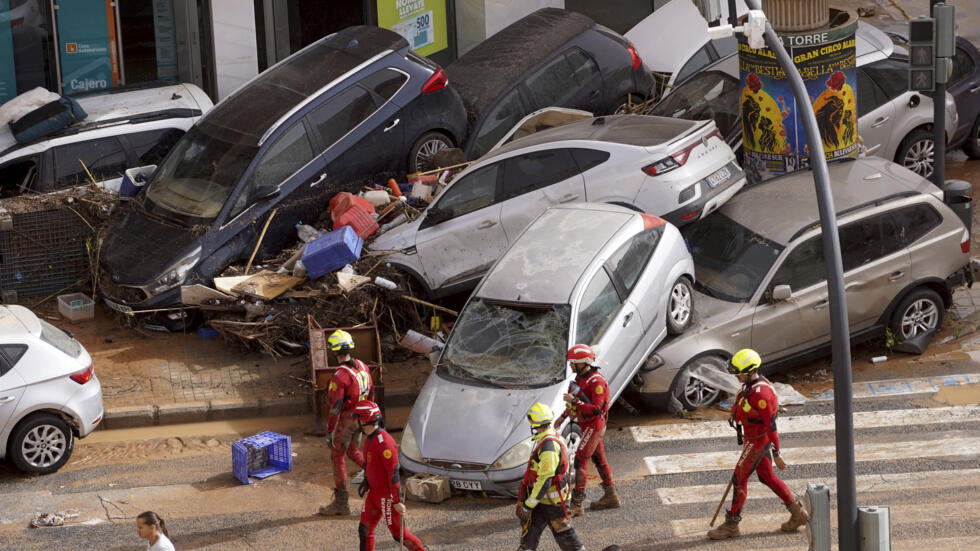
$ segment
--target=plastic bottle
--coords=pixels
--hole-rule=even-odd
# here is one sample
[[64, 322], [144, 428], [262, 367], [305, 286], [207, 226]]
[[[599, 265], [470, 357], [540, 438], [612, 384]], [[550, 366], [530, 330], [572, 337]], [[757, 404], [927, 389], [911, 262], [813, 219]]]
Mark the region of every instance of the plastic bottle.
[[364, 193], [364, 199], [376, 207], [387, 205], [391, 200], [391, 199], [387, 191], [379, 190], [377, 191], [368, 191]]
[[305, 266], [301, 260], [297, 260], [293, 268], [292, 275], [296, 277], [300, 277], [302, 278], [307, 276], [307, 270]]
[[403, 213], [397, 216], [389, 222], [381, 225], [380, 230], [382, 232], [386, 231], [406, 221], [408, 217]]
[[383, 278], [379, 276], [375, 276], [374, 283], [378, 286], [393, 290], [397, 288], [397, 284], [387, 279]]
[[298, 224], [296, 227], [298, 236], [301, 241], [305, 243], [313, 240], [321, 236], [320, 232], [311, 226], [304, 224]]
[[351, 275], [355, 274], [355, 270], [350, 264], [346, 264], [340, 271], [340, 272]]

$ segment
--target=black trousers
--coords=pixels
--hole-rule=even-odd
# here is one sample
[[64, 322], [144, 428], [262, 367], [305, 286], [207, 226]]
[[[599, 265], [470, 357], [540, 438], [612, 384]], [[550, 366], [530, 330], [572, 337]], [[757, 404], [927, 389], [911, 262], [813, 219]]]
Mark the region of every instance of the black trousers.
[[520, 551], [536, 551], [545, 527], [550, 528], [557, 544], [562, 551], [585, 551], [585, 548], [570, 524], [570, 520], [563, 507], [543, 504], [538, 504], [532, 511], [528, 524], [522, 532], [520, 543]]

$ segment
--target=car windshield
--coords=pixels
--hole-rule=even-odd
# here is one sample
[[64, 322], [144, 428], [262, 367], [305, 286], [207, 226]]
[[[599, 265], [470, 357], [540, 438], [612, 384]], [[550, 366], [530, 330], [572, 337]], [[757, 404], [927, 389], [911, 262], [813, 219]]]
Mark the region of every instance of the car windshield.
[[563, 380], [566, 374], [565, 353], [568, 347], [569, 322], [571, 309], [569, 305], [533, 305], [495, 302], [474, 298], [464, 309], [450, 337], [437, 369], [440, 374], [454, 378], [508, 388], [531, 388], [551, 385]]
[[676, 88], [662, 101], [654, 106], [647, 114], [695, 121], [714, 120], [719, 130], [726, 139], [730, 138], [734, 131], [741, 131], [739, 115], [739, 91], [738, 80], [720, 71], [709, 71], [694, 76]]
[[227, 128], [220, 130], [207, 123], [199, 123], [182, 137], [157, 171], [147, 189], [145, 204], [148, 212], [168, 218], [174, 218], [189, 225], [207, 223], [213, 220], [219, 213], [257, 151], [254, 139]]
[[41, 339], [45, 342], [53, 346], [72, 358], [77, 358], [80, 354], [82, 349], [80, 344], [68, 334], [49, 323], [43, 320], [39, 320], [41, 324]]
[[696, 286], [699, 291], [716, 298], [733, 302], [747, 302], [755, 292], [784, 247], [742, 226], [720, 212], [715, 212], [702, 221], [684, 227], [683, 232], [694, 261], [697, 278]]

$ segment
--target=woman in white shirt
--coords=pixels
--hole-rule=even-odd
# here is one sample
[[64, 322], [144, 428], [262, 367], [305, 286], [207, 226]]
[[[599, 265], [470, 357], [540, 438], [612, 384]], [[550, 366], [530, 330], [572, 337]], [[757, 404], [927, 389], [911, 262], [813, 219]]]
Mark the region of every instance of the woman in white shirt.
[[175, 551], [174, 547], [168, 536], [169, 536], [164, 520], [155, 513], [151, 511], [146, 511], [137, 516], [137, 530], [139, 537], [147, 540], [147, 551]]

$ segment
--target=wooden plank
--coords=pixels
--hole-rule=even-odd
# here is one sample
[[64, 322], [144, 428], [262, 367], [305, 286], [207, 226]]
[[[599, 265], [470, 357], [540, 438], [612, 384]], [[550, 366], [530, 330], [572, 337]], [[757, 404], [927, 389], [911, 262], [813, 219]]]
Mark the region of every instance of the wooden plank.
[[234, 301], [235, 297], [200, 284], [186, 285], [181, 287], [181, 302], [186, 305], [203, 305], [212, 300], [223, 301]]
[[286, 274], [281, 274], [267, 270], [263, 270], [234, 286], [232, 290], [234, 292], [265, 300], [271, 300], [278, 296], [302, 281], [304, 279]]
[[213, 280], [215, 288], [219, 291], [229, 294], [236, 295], [241, 294], [233, 292], [233, 288], [240, 283], [249, 279], [252, 276], [230, 276], [228, 277], [215, 277]]

